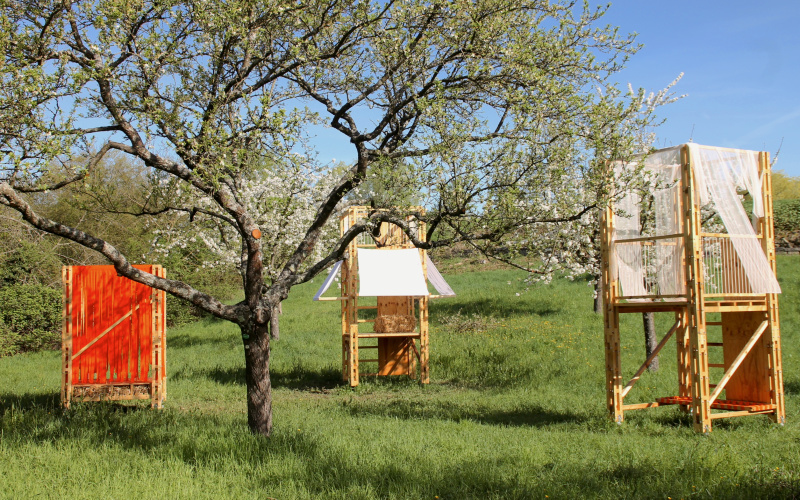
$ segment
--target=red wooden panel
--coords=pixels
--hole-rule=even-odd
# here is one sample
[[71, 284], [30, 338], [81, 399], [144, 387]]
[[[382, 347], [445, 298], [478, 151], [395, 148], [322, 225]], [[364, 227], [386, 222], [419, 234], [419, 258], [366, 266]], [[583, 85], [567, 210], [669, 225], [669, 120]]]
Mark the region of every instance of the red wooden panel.
[[[99, 384], [146, 383], [151, 381], [152, 321], [153, 308], [152, 301], [153, 289], [119, 276], [113, 266], [73, 266], [73, 312], [72, 316], [73, 336], [73, 384]], [[152, 265], [138, 265], [134, 267], [152, 273]]]

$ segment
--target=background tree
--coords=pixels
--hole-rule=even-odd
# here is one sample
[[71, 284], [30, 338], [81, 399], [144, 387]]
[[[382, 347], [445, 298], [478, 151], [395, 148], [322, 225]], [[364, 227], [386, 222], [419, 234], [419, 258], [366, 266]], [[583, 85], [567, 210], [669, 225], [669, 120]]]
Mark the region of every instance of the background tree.
[[[603, 170], [579, 161], [589, 150], [604, 158], [624, 156], [633, 147], [627, 129], [652, 120], [642, 92], [623, 98], [609, 79], [636, 48], [631, 38], [597, 25], [605, 11], [568, 1], [470, 0], [311, 0], [307, 2], [127, 0], [63, 1], [9, 0], [0, 9], [2, 64], [0, 71], [0, 203], [17, 211], [28, 224], [101, 253], [125, 277], [163, 290], [241, 328], [244, 350], [249, 426], [254, 432], [269, 435], [272, 425], [269, 367], [270, 336], [278, 333], [277, 309], [293, 285], [307, 281], [341, 257], [349, 241], [383, 221], [398, 222], [418, 246], [429, 248], [465, 241], [501, 244], [523, 227], [578, 220], [601, 204], [609, 189]], [[34, 209], [31, 197], [80, 182], [113, 150], [146, 164], [153, 178], [153, 196], [136, 211], [141, 217], [172, 213], [185, 228], [183, 246], [196, 234], [215, 234], [215, 238], [199, 238], [241, 273], [245, 300], [232, 306], [184, 279], [161, 279], [132, 267], [139, 255], [126, 255], [115, 243]], [[338, 209], [365, 179], [381, 179], [402, 163], [406, 179], [393, 194], [370, 200], [375, 207], [389, 207], [418, 190], [426, 209], [427, 243], [422, 243], [400, 210], [376, 211], [339, 237], [332, 229]], [[318, 162], [309, 134], [321, 123], [334, 129], [352, 149], [355, 160], [343, 171]]]

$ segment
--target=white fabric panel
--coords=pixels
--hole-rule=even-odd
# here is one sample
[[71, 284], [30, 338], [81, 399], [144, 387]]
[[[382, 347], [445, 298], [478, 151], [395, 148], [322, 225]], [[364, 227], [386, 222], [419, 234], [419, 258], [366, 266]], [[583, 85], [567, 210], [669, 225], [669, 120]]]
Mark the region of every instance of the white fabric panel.
[[[647, 295], [644, 285], [644, 270], [642, 264], [642, 256], [641, 245], [637, 243], [622, 243], [614, 246], [616, 257], [618, 275], [620, 282], [622, 294], [630, 296]], [[613, 240], [639, 238], [640, 234], [640, 223], [639, 212], [640, 198], [637, 194], [628, 192], [616, 202], [617, 214], [614, 219], [614, 229]], [[618, 163], [615, 167], [618, 179], [625, 165]]]
[[427, 278], [441, 296], [455, 296], [456, 294], [444, 279], [428, 255], [426, 253], [426, 262]]
[[[615, 276], [619, 278], [623, 295], [631, 296], [685, 293], [685, 278], [681, 264], [684, 249], [682, 239], [654, 240], [653, 246], [640, 243], [615, 244], [616, 263]], [[680, 146], [647, 155], [642, 166], [642, 174], [647, 174], [654, 182], [653, 198], [655, 211], [655, 235], [660, 236], [681, 233], [682, 221], [678, 203], [682, 200], [678, 181], [681, 175]], [[641, 238], [641, 218], [642, 200], [638, 194], [629, 192], [616, 202], [617, 212], [612, 240]], [[626, 165], [619, 163], [615, 166], [617, 177], [621, 177], [623, 168], [637, 168], [641, 164], [639, 159]]]
[[335, 262], [313, 299], [313, 300], [318, 301], [322, 294], [324, 294], [330, 286], [339, 270], [343, 262], [342, 260]]
[[358, 249], [359, 283], [359, 296], [425, 296], [429, 295], [421, 261], [419, 250], [415, 249]]
[[689, 149], [700, 198], [702, 203], [713, 202], [724, 224], [747, 276], [752, 293], [781, 293], [780, 287], [774, 275], [758, 240], [754, 238], [755, 232], [736, 192], [736, 186], [747, 188], [754, 200], [754, 211], [759, 209], [763, 217], [763, 201], [761, 197], [761, 180], [757, 175], [758, 166], [756, 153], [751, 151], [734, 151], [694, 144], [690, 144]]
[[[679, 149], [664, 154], [658, 153], [651, 155], [662, 163], [647, 166], [657, 177], [657, 186], [653, 193], [655, 209], [655, 234], [659, 236], [678, 234], [682, 233], [681, 192], [679, 180], [681, 172]], [[663, 295], [684, 294], [686, 290], [684, 270], [682, 266], [682, 257], [684, 253], [683, 238], [679, 238], [655, 240], [655, 253], [652, 263], [655, 271], [658, 293]]]

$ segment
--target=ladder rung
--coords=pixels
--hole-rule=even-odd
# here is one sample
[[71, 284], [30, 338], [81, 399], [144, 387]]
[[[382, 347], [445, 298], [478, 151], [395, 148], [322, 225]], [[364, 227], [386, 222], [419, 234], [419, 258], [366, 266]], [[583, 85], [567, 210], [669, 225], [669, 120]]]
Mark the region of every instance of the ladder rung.
[[712, 321], [707, 321], [706, 324], [708, 326], [722, 326], [722, 322]]
[[358, 323], [364, 323], [373, 322], [376, 320], [374, 319], [360, 319], [359, 318]]
[[379, 359], [359, 359], [359, 363], [374, 362], [379, 362]]
[[359, 339], [366, 338], [390, 338], [394, 337], [401, 338], [420, 338], [420, 334], [416, 332], [389, 333], [384, 333], [369, 332], [357, 335]]
[[366, 346], [358, 345], [359, 349], [376, 349], [380, 346], [374, 345], [376, 346]]
[[725, 368], [725, 365], [723, 364], [709, 363], [708, 366], [712, 368]]
[[722, 347], [724, 343], [720, 342], [709, 342], [706, 344], [710, 347]]
[[377, 305], [373, 306], [357, 306], [358, 311], [359, 310], [376, 309], [377, 309]]

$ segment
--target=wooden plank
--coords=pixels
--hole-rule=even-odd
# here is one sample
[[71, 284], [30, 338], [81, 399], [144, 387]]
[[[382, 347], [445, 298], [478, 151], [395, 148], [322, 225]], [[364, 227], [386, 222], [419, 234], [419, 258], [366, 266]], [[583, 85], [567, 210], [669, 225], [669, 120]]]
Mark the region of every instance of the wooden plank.
[[713, 420], [727, 418], [750, 416], [760, 414], [769, 414], [774, 413], [774, 410], [765, 410], [761, 411], [731, 411], [723, 413], [714, 413], [709, 417]]
[[740, 234], [716, 233], [709, 233], [701, 232], [700, 235], [703, 238], [731, 238], [732, 236], [738, 238], [760, 238], [760, 235]]
[[712, 394], [709, 399], [711, 404], [714, 402], [730, 380], [733, 375], [756, 343], [760, 338], [762, 334], [766, 329], [768, 325], [768, 321], [763, 321], [756, 331], [734, 360], [727, 369], [725, 373]]
[[367, 332], [363, 333], [359, 333], [357, 338], [361, 339], [368, 338], [420, 338], [420, 334], [416, 332], [385, 333], [371, 332]]
[[642, 299], [653, 299], [676, 298], [682, 298], [686, 299], [687, 295], [685, 294], [649, 294], [647, 295], [622, 295], [618, 297], [619, 300]]
[[649, 403], [628, 404], [622, 406], [622, 410], [635, 410], [640, 409], [653, 408], [661, 405], [657, 402], [651, 402]]

